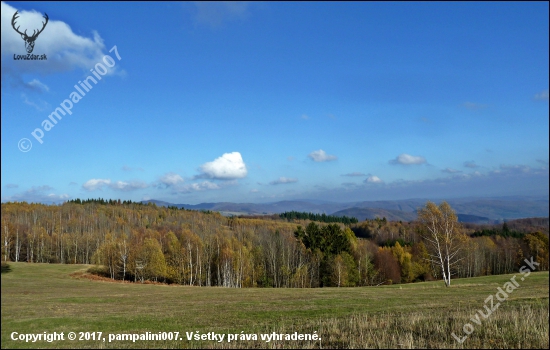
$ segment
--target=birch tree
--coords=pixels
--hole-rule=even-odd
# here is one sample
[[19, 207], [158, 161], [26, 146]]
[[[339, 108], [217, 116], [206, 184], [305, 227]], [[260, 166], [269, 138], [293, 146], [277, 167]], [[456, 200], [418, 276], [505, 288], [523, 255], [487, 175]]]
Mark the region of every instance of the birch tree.
[[419, 210], [418, 214], [418, 218], [424, 227], [422, 234], [429, 252], [429, 259], [433, 264], [441, 269], [443, 280], [448, 288], [451, 283], [452, 267], [459, 261], [458, 256], [462, 243], [465, 241], [465, 237], [460, 231], [457, 215], [447, 202], [443, 202], [438, 206], [432, 202], [428, 201], [425, 207]]

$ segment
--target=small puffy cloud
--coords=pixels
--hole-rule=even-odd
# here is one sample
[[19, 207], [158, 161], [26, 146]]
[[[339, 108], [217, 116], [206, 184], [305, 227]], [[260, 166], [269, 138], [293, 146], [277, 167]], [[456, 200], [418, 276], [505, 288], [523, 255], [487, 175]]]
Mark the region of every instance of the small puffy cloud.
[[[179, 184], [173, 187], [172, 188], [174, 194], [190, 193], [193, 192], [211, 190], [217, 190], [223, 188], [217, 184], [210, 181], [204, 180], [206, 181], [200, 182], [187, 184], [183, 185], [184, 184]], [[231, 184], [231, 181], [223, 183], [226, 185]]]
[[355, 177], [359, 177], [366, 176], [366, 174], [359, 172], [351, 172], [353, 173], [343, 174], [341, 176]]
[[67, 194], [55, 195], [57, 194], [51, 193], [47, 195], [47, 198], [53, 202], [65, 201], [71, 197]]
[[307, 156], [311, 159], [316, 162], [323, 162], [336, 160], [338, 158], [336, 157], [337, 156], [325, 154], [327, 153], [321, 149], [312, 152]]
[[131, 191], [139, 189], [147, 188], [148, 186], [144, 182], [138, 181], [125, 182], [123, 181], [118, 181], [109, 185], [110, 188], [114, 190], [125, 191]]
[[49, 87], [46, 85], [42, 83], [37, 79], [34, 79], [28, 83], [27, 84], [28, 86], [37, 91], [42, 92], [47, 92], [49, 91]]
[[285, 184], [294, 183], [298, 181], [298, 180], [294, 178], [281, 177], [278, 179], [270, 182], [271, 185]]
[[447, 173], [451, 174], [460, 173], [461, 171], [451, 168], [447, 168], [441, 171]]
[[208, 181], [204, 181], [201, 183], [194, 183], [189, 185], [192, 190], [196, 191], [211, 190], [220, 189], [220, 186], [212, 182]]
[[549, 91], [550, 90], [546, 89], [535, 95], [534, 98], [536, 100], [548, 101], [549, 99]]
[[467, 161], [465, 162], [464, 162], [463, 166], [469, 168], [478, 168], [478, 165], [473, 161]]
[[407, 154], [403, 153], [395, 158], [395, 159], [389, 161], [390, 164], [414, 165], [417, 164], [424, 164], [426, 163], [426, 159], [424, 157], [420, 156], [414, 156]]
[[91, 179], [82, 185], [82, 186], [84, 190], [91, 191], [100, 190], [105, 186], [107, 186], [111, 184], [111, 180], [109, 179]]
[[214, 179], [229, 180], [247, 177], [247, 169], [240, 153], [238, 152], [233, 152], [231, 153], [225, 153], [220, 157], [211, 162], [207, 162], [200, 167], [201, 175], [198, 177], [205, 177]]
[[12, 189], [20, 187], [16, 184], [6, 184], [5, 187], [7, 189]]
[[82, 185], [82, 188], [87, 191], [92, 191], [101, 190], [105, 187], [118, 191], [131, 191], [148, 187], [144, 182], [138, 181], [133, 181], [129, 182], [119, 181], [113, 182], [109, 179], [90, 179]]
[[371, 175], [363, 182], [367, 183], [378, 184], [384, 183], [383, 182], [378, 176]]
[[305, 114], [304, 114], [302, 114], [301, 119], [307, 120], [311, 118], [307, 115]]
[[174, 186], [175, 186], [180, 184], [184, 182], [184, 179], [178, 174], [171, 172], [166, 174], [160, 178], [159, 182], [167, 187]]

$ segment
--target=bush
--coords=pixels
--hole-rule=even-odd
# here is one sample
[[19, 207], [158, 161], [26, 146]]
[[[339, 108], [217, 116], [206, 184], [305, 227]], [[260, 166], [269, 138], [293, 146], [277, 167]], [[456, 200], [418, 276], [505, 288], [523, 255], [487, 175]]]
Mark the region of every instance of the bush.
[[88, 273], [99, 276], [103, 277], [107, 277], [109, 278], [111, 277], [107, 267], [103, 266], [91, 266], [87, 271]]
[[1, 265], [1, 273], [4, 273], [11, 272], [11, 268], [9, 264], [6, 262], [2, 262]]

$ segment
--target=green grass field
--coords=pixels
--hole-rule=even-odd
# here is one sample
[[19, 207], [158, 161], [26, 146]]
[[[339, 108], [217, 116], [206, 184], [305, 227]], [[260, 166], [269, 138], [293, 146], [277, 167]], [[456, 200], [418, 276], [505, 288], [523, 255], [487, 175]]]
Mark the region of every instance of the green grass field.
[[[520, 286], [486, 319], [481, 318], [481, 325], [469, 321], [478, 309], [482, 310], [487, 297], [496, 293], [513, 275], [503, 275], [454, 280], [451, 288], [445, 288], [442, 281], [400, 285], [354, 288], [287, 289], [234, 289], [105, 282], [73, 277], [75, 272], [86, 270], [89, 266], [10, 263], [10, 271], [1, 274], [1, 348], [199, 348], [203, 347], [230, 348], [329, 347], [352, 348], [370, 347], [387, 348], [439, 347], [452, 348], [512, 348], [537, 347], [548, 348], [549, 272], [532, 273], [522, 281], [518, 280]], [[202, 332], [258, 334], [258, 341], [217, 342], [213, 341], [188, 341], [185, 332]], [[182, 340], [135, 341], [125, 340], [108, 342], [108, 333], [140, 333], [178, 332]], [[65, 332], [65, 341], [27, 343], [10, 339], [12, 332], [24, 333]], [[321, 340], [285, 340], [266, 342], [259, 339], [262, 333], [297, 333], [309, 334], [316, 331]], [[103, 332], [104, 341], [71, 341], [66, 338], [70, 332]], [[467, 339], [460, 343], [451, 335], [464, 336], [463, 327], [466, 322], [472, 324], [474, 329]]]

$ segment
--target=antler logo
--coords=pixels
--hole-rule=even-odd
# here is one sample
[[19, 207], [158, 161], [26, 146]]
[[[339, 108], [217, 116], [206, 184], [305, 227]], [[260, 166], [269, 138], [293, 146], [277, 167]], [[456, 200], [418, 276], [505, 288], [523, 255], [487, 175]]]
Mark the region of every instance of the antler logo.
[[18, 12], [16, 11], [12, 18], [12, 26], [15, 31], [19, 34], [20, 34], [22, 38], [25, 42], [25, 46], [27, 53], [32, 53], [33, 49], [34, 49], [35, 41], [40, 33], [43, 31], [47, 24], [49, 19], [48, 14], [47, 16], [46, 12], [44, 17], [46, 21], [42, 22], [43, 26], [42, 29], [38, 30], [34, 30], [32, 35], [31, 36], [27, 35], [27, 30], [24, 32], [19, 31], [19, 25], [16, 29], [15, 24], [17, 18], [20, 18], [17, 16]]

